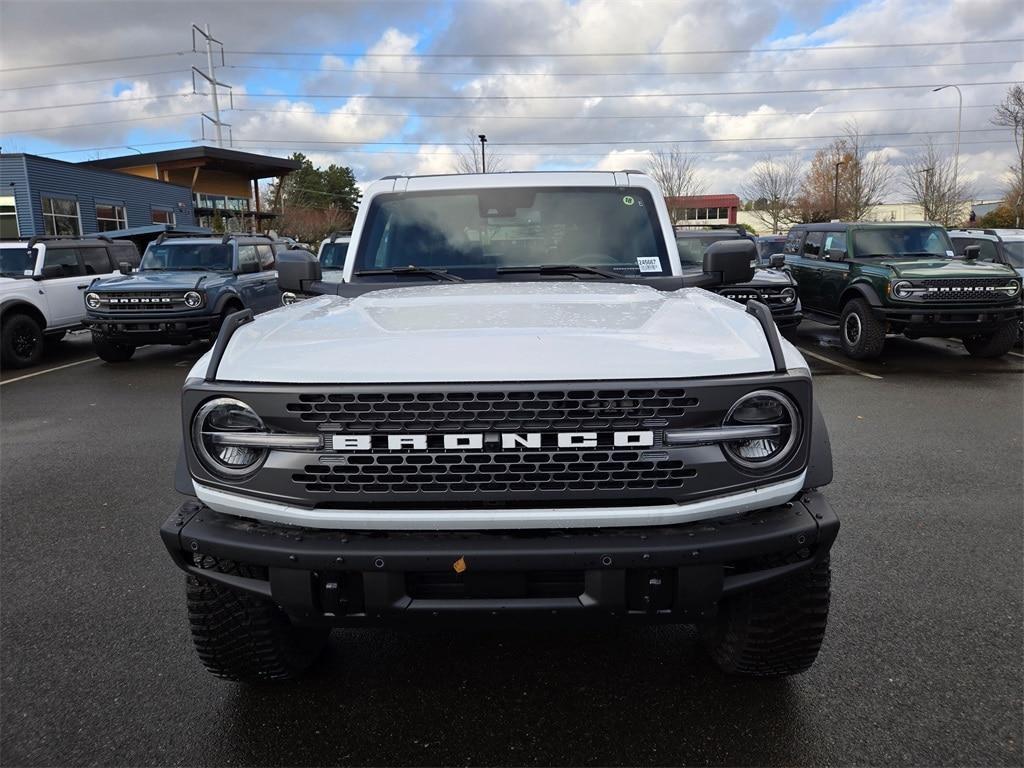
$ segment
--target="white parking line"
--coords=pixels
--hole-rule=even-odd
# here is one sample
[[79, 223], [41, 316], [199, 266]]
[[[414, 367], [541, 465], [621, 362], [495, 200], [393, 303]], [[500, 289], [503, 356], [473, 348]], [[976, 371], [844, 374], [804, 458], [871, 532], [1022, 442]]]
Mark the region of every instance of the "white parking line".
[[1009, 351], [1008, 354], [1018, 357], [1024, 358], [1024, 354], [1012, 351]]
[[98, 357], [93, 357], [35, 372], [11, 379], [0, 381], [0, 386], [13, 383], [34, 377], [53, 372], [85, 363], [95, 361], [101, 359]]
[[877, 375], [860, 370], [854, 367], [832, 359], [811, 351], [803, 347], [799, 347], [800, 351], [804, 354], [812, 357], [840, 368], [873, 380], [882, 380], [882, 376]]

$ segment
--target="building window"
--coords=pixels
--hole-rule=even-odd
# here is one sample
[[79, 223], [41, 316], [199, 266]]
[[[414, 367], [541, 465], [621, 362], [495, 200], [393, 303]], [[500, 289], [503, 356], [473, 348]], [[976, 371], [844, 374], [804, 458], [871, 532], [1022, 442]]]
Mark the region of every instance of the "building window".
[[19, 231], [16, 213], [15, 197], [0, 197], [0, 239], [15, 239], [19, 237]]
[[76, 199], [63, 198], [42, 197], [42, 202], [44, 225], [44, 233], [48, 235], [81, 236], [81, 227], [78, 206]]
[[97, 232], [105, 232], [118, 230], [127, 228], [127, 223], [126, 210], [124, 205], [116, 204], [96, 203]]
[[248, 212], [250, 209], [250, 201], [248, 197], [241, 197], [226, 195], [216, 195], [205, 193], [196, 193], [194, 197], [195, 207], [234, 212]]
[[176, 225], [176, 218], [175, 214], [172, 210], [163, 208], [152, 208], [152, 223], [157, 224], [163, 224]]

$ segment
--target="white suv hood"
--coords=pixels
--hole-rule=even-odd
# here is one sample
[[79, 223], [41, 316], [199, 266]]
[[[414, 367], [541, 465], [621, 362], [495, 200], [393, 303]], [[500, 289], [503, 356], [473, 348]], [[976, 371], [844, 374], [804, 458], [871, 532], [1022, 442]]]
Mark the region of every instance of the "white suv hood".
[[[757, 320], [735, 302], [697, 288], [666, 293], [641, 285], [561, 281], [547, 282], [440, 284], [373, 291], [357, 298], [317, 297], [262, 315], [236, 331], [216, 372], [219, 380], [277, 383], [398, 383], [590, 380], [704, 377], [760, 373], [774, 370], [770, 350]], [[788, 368], [807, 366], [797, 351], [784, 341]], [[209, 353], [198, 362], [191, 375], [203, 376], [209, 359]]]

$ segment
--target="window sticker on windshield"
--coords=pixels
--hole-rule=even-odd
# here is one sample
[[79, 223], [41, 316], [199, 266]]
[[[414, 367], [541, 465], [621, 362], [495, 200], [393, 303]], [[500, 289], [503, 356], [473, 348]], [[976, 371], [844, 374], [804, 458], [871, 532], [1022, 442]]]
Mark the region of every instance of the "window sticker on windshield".
[[826, 239], [824, 247], [825, 251], [830, 250], [832, 246], [833, 236], [829, 235]]
[[954, 258], [954, 251], [950, 250], [946, 250], [945, 252], [947, 257], [950, 258]]
[[632, 196], [628, 195], [622, 197], [622, 201], [624, 205], [631, 206], [634, 204], [635, 200]]
[[659, 257], [637, 257], [637, 265], [641, 273], [662, 272], [662, 265]]

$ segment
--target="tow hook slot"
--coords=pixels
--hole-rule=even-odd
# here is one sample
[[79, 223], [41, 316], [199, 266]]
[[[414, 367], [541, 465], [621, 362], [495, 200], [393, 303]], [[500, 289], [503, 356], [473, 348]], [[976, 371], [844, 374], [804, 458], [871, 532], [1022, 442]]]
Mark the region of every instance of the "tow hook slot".
[[628, 571], [626, 580], [627, 606], [630, 611], [653, 612], [671, 610], [675, 600], [677, 575], [675, 568], [654, 568], [652, 569], [632, 569]]

